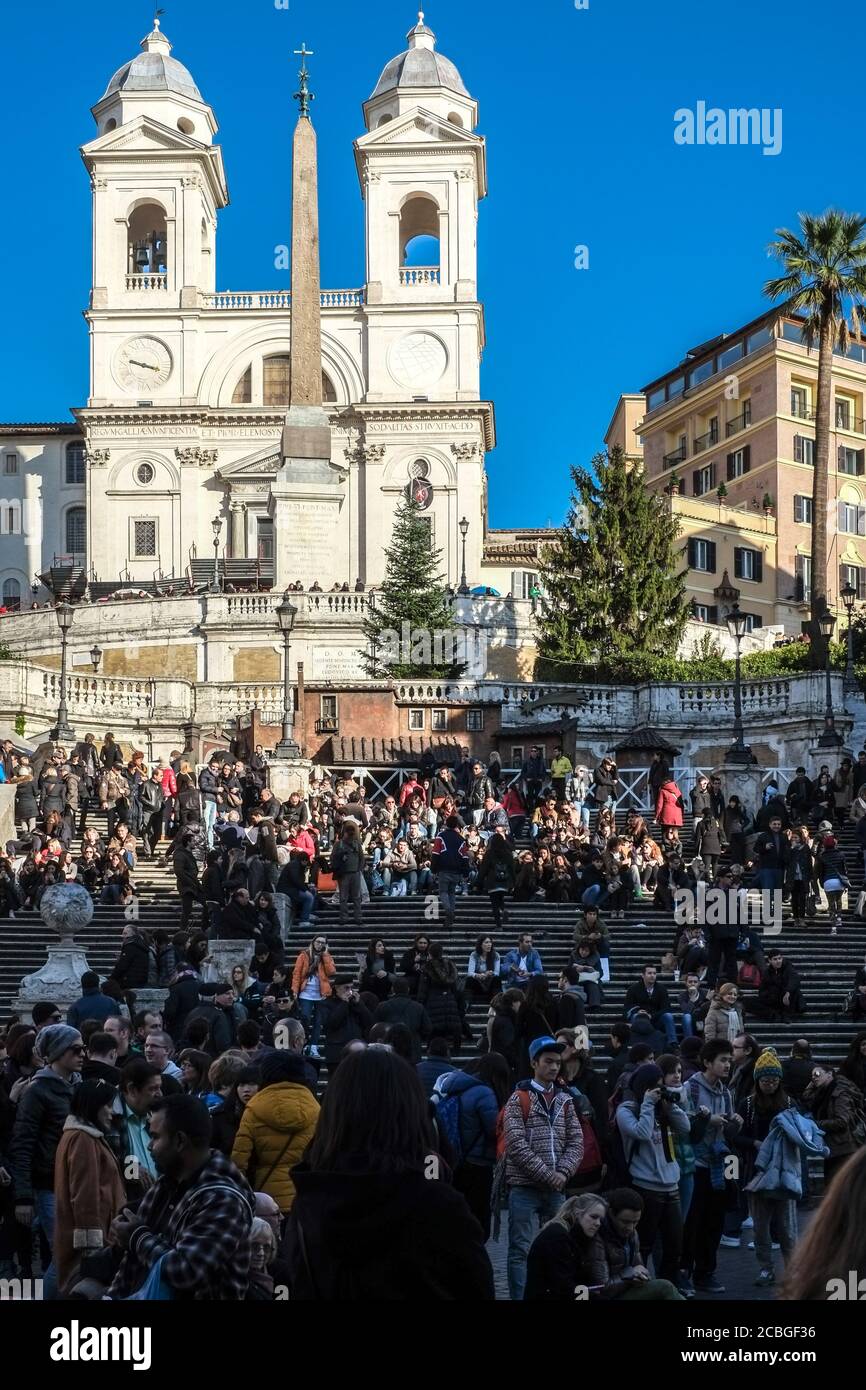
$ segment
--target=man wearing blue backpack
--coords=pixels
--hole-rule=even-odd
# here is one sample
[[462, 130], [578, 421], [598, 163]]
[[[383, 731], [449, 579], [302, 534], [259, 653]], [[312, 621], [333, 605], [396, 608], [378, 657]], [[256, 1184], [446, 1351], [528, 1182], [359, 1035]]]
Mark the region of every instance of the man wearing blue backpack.
[[507, 1263], [510, 1298], [514, 1301], [523, 1301], [527, 1258], [535, 1232], [556, 1215], [565, 1198], [563, 1193], [569, 1179], [578, 1171], [583, 1155], [582, 1129], [571, 1095], [557, 1084], [564, 1044], [544, 1035], [530, 1043], [529, 1054], [533, 1079], [519, 1083], [504, 1107], [502, 1124], [506, 1179], [509, 1189], [509, 1243]]

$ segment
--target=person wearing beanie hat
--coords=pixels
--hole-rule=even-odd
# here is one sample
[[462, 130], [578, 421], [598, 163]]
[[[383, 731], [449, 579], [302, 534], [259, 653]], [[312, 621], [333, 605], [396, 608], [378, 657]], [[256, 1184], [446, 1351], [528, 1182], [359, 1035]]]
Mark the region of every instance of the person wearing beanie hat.
[[[783, 1084], [783, 1066], [774, 1048], [764, 1048], [754, 1065], [754, 1088], [743, 1106], [743, 1125], [734, 1143], [741, 1156], [741, 1184], [745, 1190], [755, 1176], [757, 1156], [778, 1115], [792, 1106]], [[759, 1269], [756, 1287], [768, 1287], [775, 1283], [772, 1247], [775, 1241], [781, 1246], [783, 1257], [787, 1264], [797, 1240], [796, 1199], [780, 1197], [776, 1192], [748, 1191], [749, 1207], [754, 1227], [754, 1247]], [[798, 1149], [794, 1159], [799, 1169], [800, 1157]]]
[[655, 1062], [641, 1064], [632, 1074], [629, 1083], [631, 1097], [618, 1106], [615, 1118], [629, 1174], [629, 1182], [643, 1199], [644, 1206], [637, 1232], [643, 1263], [647, 1264], [657, 1239], [661, 1236], [662, 1254], [657, 1269], [660, 1276], [675, 1286], [679, 1285], [683, 1235], [683, 1226], [679, 1193], [681, 1171], [676, 1155], [676, 1140], [689, 1138], [690, 1120], [680, 1104], [664, 1093], [662, 1070]]
[[[49, 1246], [53, 1249], [55, 1217], [54, 1179], [55, 1156], [71, 1103], [74, 1077], [81, 1065], [85, 1050], [80, 1033], [66, 1024], [46, 1025], [37, 1035], [36, 1050], [44, 1064], [19, 1099], [9, 1149], [9, 1168], [12, 1175], [16, 1221], [30, 1228], [36, 1214]], [[45, 1299], [57, 1296], [57, 1283], [52, 1260], [42, 1277]]]
[[291, 1209], [296, 1194], [290, 1171], [301, 1159], [315, 1132], [320, 1106], [306, 1085], [303, 1057], [293, 1052], [280, 1050], [265, 1054], [259, 1063], [260, 1089], [247, 1104], [240, 1122], [231, 1155], [232, 1161], [242, 1172], [250, 1175], [250, 1183], [256, 1192], [264, 1192], [276, 1201], [284, 1215]]

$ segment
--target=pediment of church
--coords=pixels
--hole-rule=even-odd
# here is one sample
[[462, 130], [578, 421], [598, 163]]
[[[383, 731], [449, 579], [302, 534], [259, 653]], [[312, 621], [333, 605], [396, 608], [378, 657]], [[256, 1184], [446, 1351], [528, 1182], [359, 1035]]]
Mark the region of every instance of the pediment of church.
[[369, 152], [375, 149], [404, 145], [416, 146], [420, 143], [464, 147], [483, 143], [480, 137], [466, 130], [459, 130], [434, 113], [418, 108], [379, 127], [356, 141], [359, 148]]
[[178, 130], [168, 127], [146, 115], [141, 115], [128, 123], [100, 136], [82, 147], [82, 154], [109, 154], [115, 151], [149, 151], [157, 149], [184, 152], [193, 151], [199, 153], [205, 148], [200, 142]]
[[217, 475], [227, 481], [271, 480], [276, 476], [282, 464], [282, 460], [278, 446], [271, 445], [266, 448], [248, 456], [228, 463], [217, 470]]

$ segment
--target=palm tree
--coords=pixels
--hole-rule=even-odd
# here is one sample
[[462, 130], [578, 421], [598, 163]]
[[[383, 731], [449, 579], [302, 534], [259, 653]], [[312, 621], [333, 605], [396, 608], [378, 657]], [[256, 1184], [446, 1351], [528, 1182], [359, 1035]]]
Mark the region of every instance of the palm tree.
[[812, 540], [811, 609], [813, 653], [816, 667], [824, 663], [824, 643], [817, 621], [827, 604], [828, 580], [828, 534], [830, 434], [834, 423], [832, 411], [832, 365], [834, 349], [846, 353], [852, 332], [859, 337], [866, 298], [866, 218], [832, 208], [820, 215], [799, 214], [801, 236], [781, 228], [767, 250], [785, 265], [784, 275], [768, 280], [763, 290], [772, 300], [785, 300], [784, 310], [804, 315], [803, 340], [810, 350], [817, 342], [819, 351], [812, 510]]

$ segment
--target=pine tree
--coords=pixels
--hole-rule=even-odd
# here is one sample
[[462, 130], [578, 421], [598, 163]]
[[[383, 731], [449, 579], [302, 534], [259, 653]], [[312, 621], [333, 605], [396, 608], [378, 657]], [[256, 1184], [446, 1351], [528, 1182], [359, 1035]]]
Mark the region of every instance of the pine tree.
[[367, 673], [375, 678], [457, 678], [464, 672], [467, 663], [460, 659], [465, 649], [465, 631], [455, 626], [440, 567], [441, 551], [431, 548], [431, 532], [422, 518], [421, 509], [405, 496], [397, 507], [390, 546], [385, 549], [386, 574], [363, 628], [370, 648], [361, 654]]
[[592, 459], [592, 472], [576, 466], [571, 469], [573, 491], [568, 516], [554, 544], [544, 548], [541, 558], [543, 596], [539, 618], [539, 678], [566, 680], [589, 667], [620, 676], [647, 671], [654, 657], [674, 656], [689, 614], [681, 552], [676, 543], [680, 525], [661, 498], [647, 490], [641, 470], [627, 466], [623, 451], [617, 447]]

